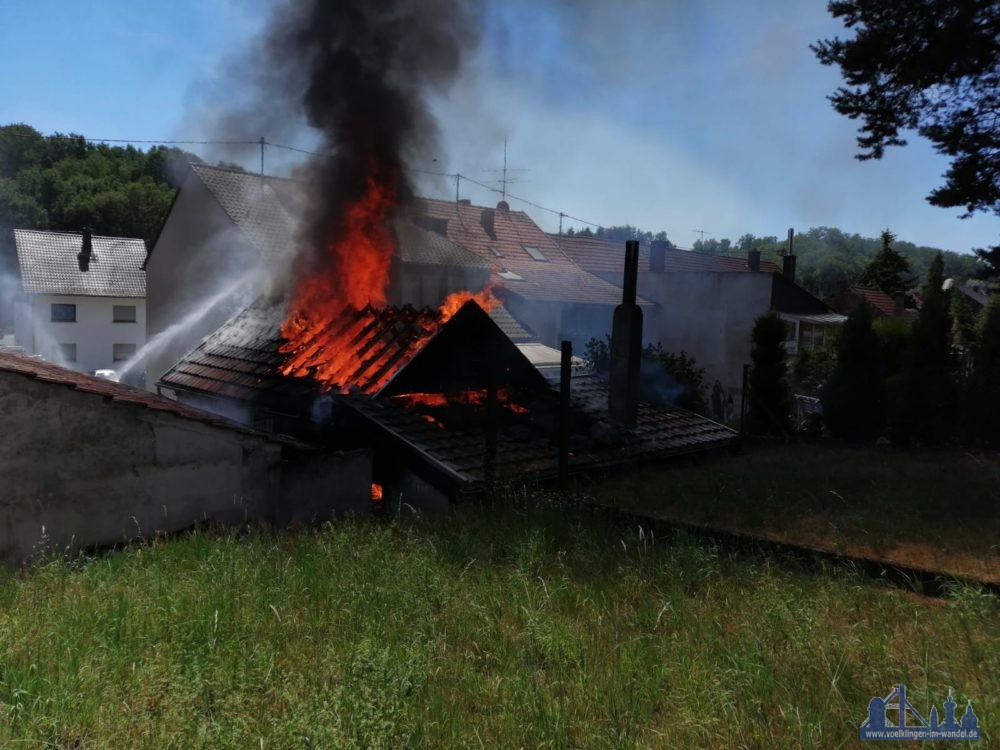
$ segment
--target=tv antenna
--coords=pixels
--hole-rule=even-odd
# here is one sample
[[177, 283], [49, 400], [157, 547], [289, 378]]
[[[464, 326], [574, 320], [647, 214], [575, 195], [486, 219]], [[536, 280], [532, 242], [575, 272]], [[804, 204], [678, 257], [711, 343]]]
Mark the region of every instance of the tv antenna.
[[507, 186], [517, 181], [517, 178], [513, 178], [509, 177], [509, 173], [514, 172], [525, 172], [529, 169], [515, 169], [507, 167], [507, 137], [505, 134], [504, 143], [504, 160], [502, 169], [482, 170], [485, 172], [498, 173], [502, 173], [502, 178], [493, 182], [499, 182], [501, 186], [502, 200], [506, 201]]
[[705, 234], [711, 236], [712, 233], [702, 229], [692, 229], [693, 232], [700, 235], [700, 241], [704, 241]]

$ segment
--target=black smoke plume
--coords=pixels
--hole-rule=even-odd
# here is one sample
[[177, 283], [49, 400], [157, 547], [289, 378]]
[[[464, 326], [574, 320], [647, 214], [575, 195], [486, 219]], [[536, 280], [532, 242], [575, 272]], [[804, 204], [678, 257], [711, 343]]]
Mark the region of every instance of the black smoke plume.
[[463, 0], [279, 0], [257, 51], [244, 64], [254, 71], [253, 94], [218, 127], [245, 132], [293, 134], [302, 120], [319, 134], [323, 156], [314, 157], [306, 168], [307, 195], [302, 215], [300, 249], [315, 255], [335, 236], [343, 207], [361, 196], [369, 176], [391, 186], [402, 204], [413, 196], [406, 166], [425, 166], [438, 156], [437, 129], [426, 102], [427, 95], [446, 90], [459, 73], [464, 58], [478, 43], [479, 11], [477, 3]]

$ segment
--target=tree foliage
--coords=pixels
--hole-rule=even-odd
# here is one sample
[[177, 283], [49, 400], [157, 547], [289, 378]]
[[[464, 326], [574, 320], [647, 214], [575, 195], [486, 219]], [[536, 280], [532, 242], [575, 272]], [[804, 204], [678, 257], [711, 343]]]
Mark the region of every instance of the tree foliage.
[[871, 313], [867, 305], [863, 304], [848, 317], [840, 336], [836, 366], [822, 393], [824, 419], [829, 430], [837, 438], [848, 440], [873, 440], [881, 435], [886, 423], [886, 402], [884, 372], [878, 337], [873, 328]]
[[934, 190], [928, 199], [932, 204], [945, 207], [963, 206], [968, 214], [986, 210], [1000, 214], [1000, 41], [1000, 2], [996, 0], [899, 0], [889, 3], [866, 0], [833, 0], [827, 9], [855, 35], [848, 39], [833, 38], [817, 42], [811, 46], [821, 63], [839, 67], [847, 85], [839, 88], [830, 98], [837, 112], [861, 121], [858, 139], [861, 159], [881, 158], [887, 147], [906, 145], [901, 131], [912, 130], [931, 141], [937, 151], [951, 158], [944, 185]]
[[900, 398], [894, 407], [893, 435], [896, 442], [926, 445], [937, 445], [949, 442], [957, 425], [958, 391], [956, 376], [956, 364], [952, 347], [952, 322], [949, 310], [949, 297], [943, 289], [943, 262], [939, 256], [932, 265], [922, 293], [922, 301], [919, 317], [913, 328], [913, 342], [908, 361], [902, 376]]
[[15, 124], [0, 127], [0, 227], [76, 231], [88, 225], [98, 234], [143, 238], [149, 245], [153, 242], [166, 215], [187, 162], [200, 161], [194, 154], [158, 145], [144, 152], [131, 146], [121, 147], [90, 143], [76, 134], [46, 137], [28, 125]]
[[886, 228], [881, 235], [882, 247], [866, 267], [859, 280], [861, 284], [877, 288], [890, 295], [903, 294], [909, 291], [915, 280], [907, 260], [891, 246], [896, 237]]
[[971, 382], [969, 408], [967, 412], [974, 437], [984, 444], [995, 448], [1000, 446], [1000, 295], [993, 295], [983, 309], [978, 331], [975, 361]]
[[786, 435], [790, 425], [791, 396], [787, 378], [787, 366], [784, 346], [785, 334], [785, 324], [774, 311], [757, 318], [752, 332], [751, 367], [749, 386], [748, 430], [753, 434], [764, 435]]

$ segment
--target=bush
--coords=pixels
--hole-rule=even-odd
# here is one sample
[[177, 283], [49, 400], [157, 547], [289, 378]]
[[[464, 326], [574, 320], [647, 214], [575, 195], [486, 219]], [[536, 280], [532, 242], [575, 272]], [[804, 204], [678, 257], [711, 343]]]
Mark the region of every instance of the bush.
[[973, 371], [971, 379], [968, 408], [969, 422], [974, 438], [983, 444], [994, 447], [1000, 447], [1000, 295], [993, 295], [982, 311], [977, 337]]
[[747, 429], [753, 434], [766, 435], [784, 435], [790, 430], [791, 397], [787, 379], [787, 366], [784, 346], [785, 336], [785, 324], [773, 311], [756, 319], [752, 334], [750, 386]]

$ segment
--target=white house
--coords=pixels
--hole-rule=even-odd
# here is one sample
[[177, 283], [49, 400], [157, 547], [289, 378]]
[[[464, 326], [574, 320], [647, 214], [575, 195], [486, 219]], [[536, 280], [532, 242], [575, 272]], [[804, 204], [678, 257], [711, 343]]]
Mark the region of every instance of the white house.
[[142, 267], [146, 256], [145, 243], [140, 239], [93, 236], [86, 229], [82, 234], [27, 230], [13, 230], [20, 282], [14, 305], [14, 343], [26, 351], [78, 371], [90, 373], [103, 369], [120, 370], [146, 341], [145, 273]]

